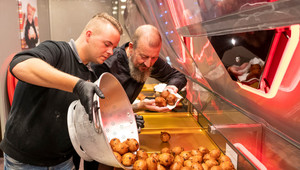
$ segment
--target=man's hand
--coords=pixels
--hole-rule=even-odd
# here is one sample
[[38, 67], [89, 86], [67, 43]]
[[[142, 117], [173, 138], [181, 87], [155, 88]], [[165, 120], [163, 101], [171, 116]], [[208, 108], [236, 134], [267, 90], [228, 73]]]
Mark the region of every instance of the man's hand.
[[91, 120], [92, 116], [92, 107], [93, 97], [95, 93], [101, 98], [103, 99], [104, 97], [103, 93], [101, 91], [97, 85], [91, 82], [85, 81], [81, 79], [79, 79], [75, 86], [73, 90], [73, 93], [76, 94], [79, 98], [81, 103], [84, 107], [87, 114], [89, 114], [89, 117]]
[[228, 67], [228, 69], [227, 69], [229, 73], [233, 74], [235, 76], [240, 76], [244, 74], [243, 70], [247, 67], [248, 63], [245, 63], [240, 66], [233, 65], [233, 66]]
[[134, 112], [145, 110], [153, 111], [158, 112], [167, 112], [171, 110], [167, 107], [159, 107], [155, 105], [155, 100], [153, 99], [145, 99], [143, 100], [138, 103], [133, 105], [133, 108]]

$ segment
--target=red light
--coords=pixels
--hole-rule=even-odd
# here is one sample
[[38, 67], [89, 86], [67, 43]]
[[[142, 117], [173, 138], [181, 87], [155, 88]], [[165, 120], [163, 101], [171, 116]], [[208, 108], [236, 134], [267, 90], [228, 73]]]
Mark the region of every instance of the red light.
[[242, 152], [256, 167], [261, 170], [266, 170], [268, 169], [264, 166], [265, 165], [261, 163], [252, 153], [241, 144], [239, 143], [235, 143], [234, 146]]

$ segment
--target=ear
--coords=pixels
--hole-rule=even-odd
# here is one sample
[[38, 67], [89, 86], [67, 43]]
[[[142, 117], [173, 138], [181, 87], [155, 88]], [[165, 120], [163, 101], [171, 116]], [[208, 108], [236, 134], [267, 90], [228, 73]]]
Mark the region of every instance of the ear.
[[133, 43], [131, 42], [129, 42], [128, 51], [129, 53], [129, 58], [131, 55], [130, 54], [132, 54], [133, 50]]
[[133, 43], [131, 42], [129, 42], [129, 49], [132, 50], [133, 48]]
[[85, 36], [86, 34], [85, 38], [86, 36], [86, 40], [88, 43], [90, 38], [92, 35], [92, 33], [89, 29], [87, 32], [86, 30]]

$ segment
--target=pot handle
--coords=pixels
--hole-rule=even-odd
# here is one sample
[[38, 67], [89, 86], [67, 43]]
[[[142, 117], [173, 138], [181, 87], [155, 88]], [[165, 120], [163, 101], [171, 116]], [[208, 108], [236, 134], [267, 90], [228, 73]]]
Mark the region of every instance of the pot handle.
[[94, 129], [97, 133], [101, 133], [102, 131], [99, 118], [99, 113], [100, 107], [98, 107], [98, 102], [99, 101], [95, 100], [92, 105], [92, 112], [93, 110], [92, 120], [91, 120], [93, 124], [94, 128]]

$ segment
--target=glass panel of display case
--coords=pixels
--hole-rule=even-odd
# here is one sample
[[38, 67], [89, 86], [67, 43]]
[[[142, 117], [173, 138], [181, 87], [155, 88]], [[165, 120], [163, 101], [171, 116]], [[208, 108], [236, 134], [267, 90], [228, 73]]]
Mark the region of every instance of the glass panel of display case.
[[[294, 145], [278, 134], [274, 128], [268, 127], [264, 124], [258, 122], [265, 122], [262, 119], [255, 116], [251, 117], [245, 116], [245, 111], [231, 105], [226, 101], [211, 92], [200, 87], [195, 88], [195, 86], [202, 86], [189, 80], [187, 88], [188, 91], [192, 89], [194, 91], [192, 95], [187, 96], [188, 100], [193, 104], [193, 109], [192, 115], [197, 114], [196, 118], [201, 126], [206, 130], [209, 135], [222, 151], [226, 152], [227, 144], [232, 144], [236, 152], [240, 153], [238, 160], [238, 169], [248, 168], [252, 169], [244, 162], [248, 162], [258, 169], [285, 169], [285, 167], [289, 167], [291, 169], [296, 169], [300, 166], [297, 155], [300, 155], [300, 149], [295, 149], [295, 145]], [[197, 97], [199, 92], [202, 96], [201, 100]], [[287, 158], [287, 155], [291, 155], [291, 159]], [[202, 89], [196, 92], [195, 89]], [[208, 97], [204, 97], [205, 94]]]
[[[270, 129], [261, 124], [246, 124], [237, 124], [239, 125], [216, 126], [216, 129], [210, 133], [209, 133], [212, 138], [216, 142], [218, 146], [224, 150], [226, 150], [226, 146], [227, 142], [231, 143], [237, 149], [236, 151], [241, 153], [252, 165], [258, 169], [297, 169], [300, 167], [299, 158], [300, 150], [295, 149], [294, 145], [292, 145], [281, 137], [279, 136]], [[243, 162], [240, 162], [239, 165], [243, 166]], [[223, 142], [220, 136], [224, 137]]]
[[[195, 110], [191, 110], [192, 115], [201, 122], [203, 118], [205, 118], [204, 122], [209, 122], [207, 123], [200, 123], [203, 127], [207, 128], [208, 124], [218, 125], [237, 124], [255, 124], [256, 122], [244, 114], [239, 111], [227, 102], [220, 98], [215, 96], [215, 94], [204, 88], [199, 84], [195, 82], [188, 80], [186, 88], [187, 94], [186, 98], [191, 102]], [[200, 115], [199, 117], [199, 113], [201, 113]]]
[[176, 14], [175, 20], [179, 23], [180, 27], [200, 22], [204, 22], [216, 19], [217, 18], [223, 17], [227, 15], [230, 15], [244, 11], [247, 11], [256, 7], [264, 5], [275, 0], [221, 0], [223, 1], [217, 0], [181, 0], [177, 2], [171, 0], [165, 1], [167, 2], [159, 1], [160, 6], [165, 4], [163, 3], [167, 3], [174, 16]]
[[[222, 4], [216, 8], [209, 6], [210, 12], [203, 12], [207, 10], [202, 5], [194, 0], [188, 0], [183, 3], [174, 3], [175, 5], [169, 7], [178, 14], [175, 19], [179, 22], [177, 29], [180, 35], [187, 36], [213, 36], [252, 31], [262, 30], [291, 25], [300, 22], [300, 11], [298, 10], [300, 6], [300, 2], [291, 0], [283, 1], [259, 1], [255, 0], [241, 1], [236, 0], [224, 1], [217, 1]], [[226, 7], [225, 12], [221, 12], [223, 7]], [[235, 6], [230, 6], [231, 3], [236, 4]], [[205, 2], [207, 0], [200, 0]]]

